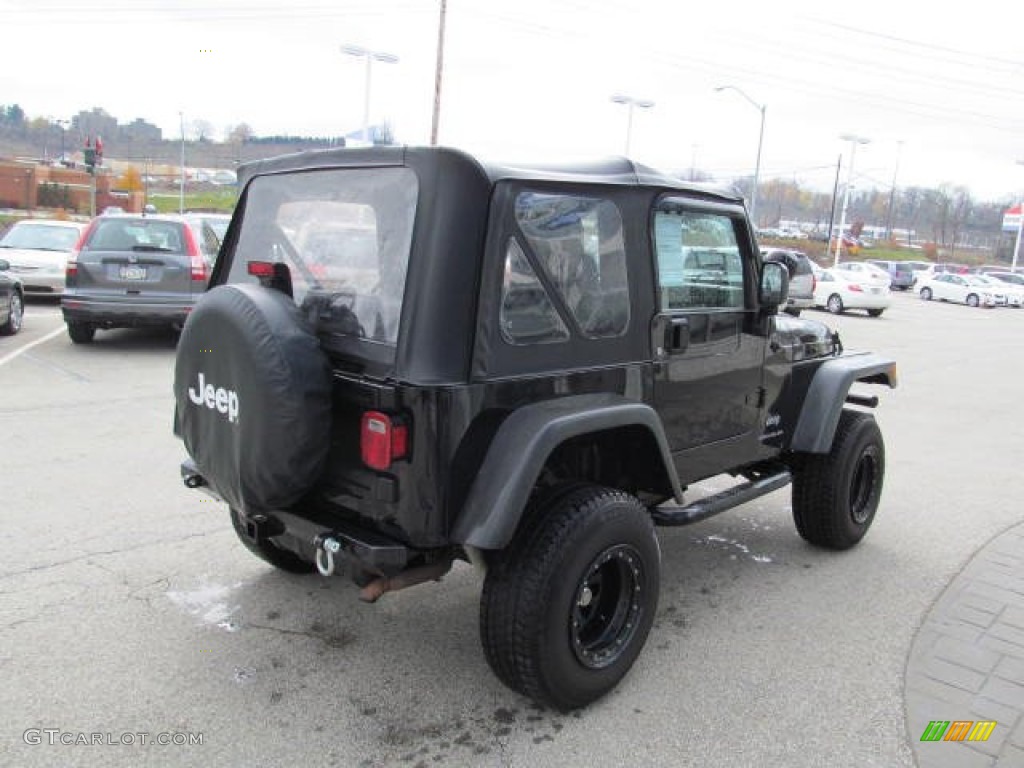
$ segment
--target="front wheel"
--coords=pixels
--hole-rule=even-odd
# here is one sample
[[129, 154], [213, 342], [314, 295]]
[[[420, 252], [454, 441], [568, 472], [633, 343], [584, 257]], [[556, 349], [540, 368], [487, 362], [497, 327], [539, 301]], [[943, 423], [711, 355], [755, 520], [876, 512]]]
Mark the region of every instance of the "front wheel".
[[642, 650], [655, 616], [660, 582], [660, 551], [649, 514], [636, 497], [602, 487], [587, 485], [575, 487], [532, 508], [507, 549], [495, 556], [486, 578], [481, 600], [480, 633], [486, 658], [493, 671], [508, 687], [537, 701], [563, 711], [583, 707], [610, 691], [627, 673]]
[[926, 287], [921, 289], [920, 294], [919, 294], [922, 300], [929, 301], [931, 300], [933, 295], [931, 289]]
[[826, 307], [829, 312], [836, 315], [841, 314], [844, 310], [844, 305], [841, 297], [837, 294], [833, 294], [828, 298]]
[[825, 455], [813, 454], [802, 456], [794, 474], [792, 501], [794, 521], [800, 535], [810, 543], [829, 549], [844, 550], [858, 544], [872, 524], [881, 496], [885, 466], [885, 454], [882, 436], [873, 415], [845, 409], [841, 415], [830, 453]]
[[967, 296], [966, 301], [967, 305], [974, 308], [978, 307], [980, 302], [979, 297], [975, 294], [972, 293]]
[[13, 290], [11, 294], [8, 319], [4, 324], [0, 325], [0, 335], [14, 335], [21, 329], [24, 315], [24, 306], [21, 294], [17, 290]]

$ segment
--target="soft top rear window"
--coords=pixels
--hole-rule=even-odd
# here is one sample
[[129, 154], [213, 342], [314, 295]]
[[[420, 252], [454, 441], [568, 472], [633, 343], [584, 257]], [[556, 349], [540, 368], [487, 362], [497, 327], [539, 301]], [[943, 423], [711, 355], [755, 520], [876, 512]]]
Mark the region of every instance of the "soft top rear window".
[[410, 168], [391, 167], [368, 169], [329, 169], [257, 177], [248, 185], [240, 232], [233, 253], [228, 282], [258, 282], [249, 273], [250, 261], [285, 263], [290, 272], [295, 300], [320, 332], [391, 345], [396, 343], [411, 244], [418, 191], [417, 177]]

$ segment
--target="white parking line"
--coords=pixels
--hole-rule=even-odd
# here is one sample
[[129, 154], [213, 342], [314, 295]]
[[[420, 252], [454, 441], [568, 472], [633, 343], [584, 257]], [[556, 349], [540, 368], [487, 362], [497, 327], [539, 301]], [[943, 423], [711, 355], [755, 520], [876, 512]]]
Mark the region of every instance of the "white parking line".
[[1, 358], [0, 359], [0, 366], [7, 364], [24, 353], [39, 345], [56, 337], [65, 331], [64, 325], [55, 329], [45, 336], [32, 342], [17, 350]]

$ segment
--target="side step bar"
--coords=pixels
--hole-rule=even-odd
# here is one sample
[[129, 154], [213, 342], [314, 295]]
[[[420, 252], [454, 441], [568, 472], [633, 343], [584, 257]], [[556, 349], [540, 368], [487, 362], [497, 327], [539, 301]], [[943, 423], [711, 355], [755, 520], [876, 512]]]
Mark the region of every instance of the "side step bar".
[[683, 507], [659, 507], [652, 510], [652, 517], [657, 526], [680, 526], [698, 522], [784, 487], [792, 481], [792, 474], [787, 468], [777, 472], [733, 487], [714, 495], [706, 497]]

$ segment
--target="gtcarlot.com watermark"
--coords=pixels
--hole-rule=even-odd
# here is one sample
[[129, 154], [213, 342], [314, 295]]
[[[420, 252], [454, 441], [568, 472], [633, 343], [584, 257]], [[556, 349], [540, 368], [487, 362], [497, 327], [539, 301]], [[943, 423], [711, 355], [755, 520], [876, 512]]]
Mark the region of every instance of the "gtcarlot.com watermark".
[[68, 731], [58, 728], [30, 728], [23, 731], [22, 738], [26, 745], [72, 746], [202, 746], [204, 739], [204, 733], [182, 732], [84, 732]]

